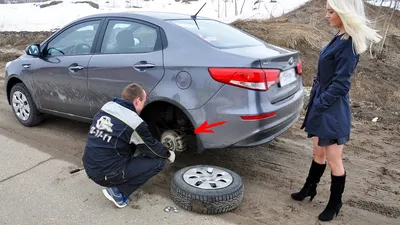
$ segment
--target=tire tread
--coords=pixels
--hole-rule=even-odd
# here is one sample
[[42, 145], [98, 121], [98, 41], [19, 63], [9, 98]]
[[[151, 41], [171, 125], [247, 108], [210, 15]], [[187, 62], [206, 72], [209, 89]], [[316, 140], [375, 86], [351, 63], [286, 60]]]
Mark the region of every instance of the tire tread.
[[244, 195], [244, 186], [241, 182], [239, 186], [232, 191], [228, 192], [225, 194], [216, 195], [210, 192], [210, 195], [198, 194], [190, 193], [179, 187], [179, 186], [174, 179], [171, 183], [171, 197], [174, 202], [181, 207], [186, 210], [195, 212], [203, 214], [218, 214], [227, 212], [231, 211], [239, 206], [243, 199]]
[[31, 110], [31, 114], [30, 118], [26, 121], [25, 122], [20, 120], [15, 114], [13, 107], [12, 108], [14, 114], [20, 123], [25, 126], [30, 127], [36, 126], [42, 122], [44, 118], [44, 115], [39, 112], [35, 103], [31, 95], [26, 86], [22, 83], [17, 83], [12, 87], [10, 95], [10, 101], [12, 105], [12, 99], [13, 93], [17, 90], [21, 91], [26, 97], [27, 98], [30, 105]]

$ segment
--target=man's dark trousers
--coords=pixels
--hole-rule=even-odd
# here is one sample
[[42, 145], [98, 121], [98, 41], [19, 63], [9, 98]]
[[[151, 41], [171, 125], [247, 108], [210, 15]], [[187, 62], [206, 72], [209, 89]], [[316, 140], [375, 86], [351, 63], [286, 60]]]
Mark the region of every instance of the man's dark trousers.
[[89, 175], [92, 180], [96, 183], [100, 185], [105, 187], [116, 186], [122, 193], [128, 197], [136, 190], [145, 183], [151, 178], [156, 175], [163, 170], [165, 165], [166, 159], [158, 158], [151, 158], [143, 156], [134, 158], [129, 162], [127, 164], [125, 168], [120, 171], [114, 171], [107, 174], [107, 180], [105, 177], [101, 177], [97, 178], [94, 175], [93, 177]]

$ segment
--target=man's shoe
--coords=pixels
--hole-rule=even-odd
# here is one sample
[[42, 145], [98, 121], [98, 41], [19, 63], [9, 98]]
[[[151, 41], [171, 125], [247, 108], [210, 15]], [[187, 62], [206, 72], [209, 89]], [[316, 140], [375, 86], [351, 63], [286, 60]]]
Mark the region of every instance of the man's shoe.
[[102, 190], [102, 191], [106, 198], [113, 202], [117, 207], [122, 208], [126, 206], [129, 202], [129, 198], [127, 197], [115, 187], [109, 187], [107, 188]]

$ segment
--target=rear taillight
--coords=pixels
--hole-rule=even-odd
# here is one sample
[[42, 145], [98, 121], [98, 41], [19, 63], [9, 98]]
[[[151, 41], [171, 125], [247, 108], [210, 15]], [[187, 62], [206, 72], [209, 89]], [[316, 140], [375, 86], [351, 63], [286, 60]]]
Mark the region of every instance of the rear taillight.
[[279, 78], [280, 70], [266, 70], [262, 69], [240, 68], [209, 68], [209, 73], [213, 79], [219, 82], [236, 86], [253, 90], [257, 90], [266, 91], [271, 86], [279, 82]]
[[297, 74], [302, 75], [302, 74], [303, 70], [302, 72], [303, 68], [302, 62], [300, 59], [296, 67], [296, 70]]

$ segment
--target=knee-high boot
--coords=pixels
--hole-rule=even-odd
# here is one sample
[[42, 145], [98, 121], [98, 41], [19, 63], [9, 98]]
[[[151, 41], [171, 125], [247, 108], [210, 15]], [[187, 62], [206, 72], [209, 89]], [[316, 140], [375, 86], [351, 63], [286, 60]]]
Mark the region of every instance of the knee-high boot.
[[296, 193], [292, 193], [291, 196], [294, 200], [301, 201], [305, 198], [309, 196], [310, 196], [310, 200], [311, 202], [317, 193], [316, 189], [319, 182], [325, 170], [326, 166], [326, 164], [319, 164], [313, 160], [311, 166], [309, 170], [309, 173], [305, 183], [303, 187], [300, 191]]
[[346, 178], [346, 173], [342, 176], [335, 176], [331, 174], [331, 187], [330, 192], [331, 190], [329, 201], [326, 207], [323, 212], [319, 215], [319, 220], [324, 221], [330, 221], [336, 216], [337, 216], [342, 206], [342, 195], [344, 191]]

